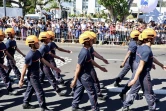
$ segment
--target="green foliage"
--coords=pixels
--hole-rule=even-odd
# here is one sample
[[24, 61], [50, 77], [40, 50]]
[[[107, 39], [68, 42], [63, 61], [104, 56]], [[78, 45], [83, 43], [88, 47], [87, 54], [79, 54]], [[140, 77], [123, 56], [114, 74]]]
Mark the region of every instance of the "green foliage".
[[50, 8], [49, 6], [50, 9], [54, 8], [58, 8], [58, 4], [54, 1], [52, 1], [51, 4]]
[[104, 6], [104, 8], [105, 6], [107, 10], [108, 9], [110, 13], [113, 20], [116, 21], [117, 17], [120, 21], [123, 21], [126, 17], [127, 16], [130, 14], [129, 9], [130, 11], [130, 7], [133, 1], [134, 0], [98, 0], [98, 2], [99, 4]]
[[[11, 7], [11, 3], [10, 2], [6, 2], [6, 7]], [[3, 7], [3, 1], [4, 0], [0, 1], [0, 7]]]
[[76, 15], [74, 14], [69, 14], [69, 17], [76, 17]]
[[28, 14], [34, 14], [35, 13], [35, 9], [33, 8], [31, 8], [28, 12]]

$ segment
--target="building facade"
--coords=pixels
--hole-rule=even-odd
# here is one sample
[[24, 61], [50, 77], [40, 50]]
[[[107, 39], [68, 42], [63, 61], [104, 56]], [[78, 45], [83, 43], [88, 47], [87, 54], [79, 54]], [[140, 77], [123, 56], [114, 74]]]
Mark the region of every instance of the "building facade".
[[73, 9], [75, 14], [79, 14], [86, 13], [86, 14], [99, 12], [100, 11], [106, 8], [104, 8], [104, 7], [98, 4], [98, 0], [73, 0]]

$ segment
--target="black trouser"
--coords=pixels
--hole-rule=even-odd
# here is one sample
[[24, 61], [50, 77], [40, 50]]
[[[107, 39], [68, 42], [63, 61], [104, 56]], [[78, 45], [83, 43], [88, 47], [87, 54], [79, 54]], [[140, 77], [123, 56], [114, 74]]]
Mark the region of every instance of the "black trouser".
[[11, 83], [9, 77], [6, 72], [1, 66], [0, 68], [0, 76], [4, 83], [8, 91], [9, 92], [13, 91], [12, 86], [11, 88]]
[[15, 64], [14, 64], [13, 60], [7, 59], [7, 64], [8, 70], [6, 72], [8, 75], [9, 76], [12, 69], [13, 69], [14, 73], [16, 76], [18, 80], [20, 80], [21, 74], [19, 70]]
[[133, 71], [133, 67], [132, 66], [134, 61], [130, 60], [130, 58], [128, 58], [122, 70], [119, 74], [117, 78], [116, 77], [116, 82], [119, 83], [122, 81], [122, 80], [126, 75], [131, 68], [132, 73]]
[[43, 71], [49, 82], [53, 87], [56, 92], [60, 92], [60, 90], [58, 86], [55, 78], [54, 75], [53, 75], [51, 70], [50, 67], [49, 67], [45, 65], [43, 65]]
[[79, 106], [79, 104], [83, 96], [84, 90], [88, 91], [87, 92], [91, 103], [92, 111], [99, 111], [99, 108], [97, 100], [97, 96], [94, 85], [94, 82], [90, 74], [85, 73], [81, 75], [82, 76], [78, 78], [75, 89], [74, 94], [73, 100], [72, 103], [72, 107], [74, 108], [78, 108]]
[[99, 80], [98, 79], [96, 72], [94, 68], [92, 68], [91, 73], [92, 78], [94, 82], [95, 90], [96, 88], [96, 93], [100, 94], [101, 93]]
[[[60, 74], [61, 73], [56, 72], [58, 71], [52, 70], [53, 73], [56, 79], [59, 83], [63, 83], [64, 81]], [[54, 67], [58, 67], [56, 65], [56, 63], [54, 59], [52, 60], [50, 60], [50, 64], [54, 66]]]
[[27, 74], [28, 78], [27, 76], [28, 80], [28, 85], [25, 93], [23, 102], [28, 104], [29, 103], [34, 92], [35, 92], [39, 103], [39, 105], [41, 108], [45, 108], [46, 106], [45, 99], [45, 95], [42, 87], [39, 80], [39, 71], [34, 72], [29, 73], [30, 75], [29, 77]]

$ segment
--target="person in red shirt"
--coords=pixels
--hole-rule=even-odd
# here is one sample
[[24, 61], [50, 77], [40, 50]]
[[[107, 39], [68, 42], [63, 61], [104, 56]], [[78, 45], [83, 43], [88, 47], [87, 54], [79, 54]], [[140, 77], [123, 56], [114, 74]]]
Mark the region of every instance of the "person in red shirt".
[[116, 28], [114, 22], [112, 25], [111, 23], [110, 30], [110, 39], [111, 41], [115, 41]]

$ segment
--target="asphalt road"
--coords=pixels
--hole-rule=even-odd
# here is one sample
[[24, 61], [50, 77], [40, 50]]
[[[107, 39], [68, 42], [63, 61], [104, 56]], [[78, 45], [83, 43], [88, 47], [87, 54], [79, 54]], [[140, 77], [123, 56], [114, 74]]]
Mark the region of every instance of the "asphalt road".
[[[114, 78], [118, 75], [121, 70], [119, 67], [125, 55], [126, 51], [126, 49], [106, 48], [96, 48], [95, 50], [108, 60], [110, 64], [106, 65], [101, 61], [97, 59], [96, 60], [97, 63], [105, 67], [108, 71], [109, 72], [105, 73], [97, 69], [96, 69], [100, 83], [104, 85], [105, 86], [113, 86]], [[40, 110], [37, 99], [34, 93], [31, 103], [32, 104], [36, 106], [36, 109], [32, 110], [23, 110], [22, 107], [23, 95], [25, 91], [26, 87], [26, 86], [20, 89], [16, 83], [12, 86], [19, 91], [19, 95], [15, 96], [8, 96], [5, 88], [1, 82], [0, 87], [0, 96], [1, 94], [0, 103], [0, 111], [40, 111]], [[66, 87], [60, 86], [62, 89], [67, 91], [67, 96], [63, 97], [59, 97], [55, 92], [52, 87], [49, 83], [43, 85], [44, 90], [46, 94], [46, 100], [48, 107], [55, 110], [56, 111], [70, 111], [71, 107], [72, 97], [68, 96], [71, 90], [69, 87], [69, 83]], [[74, 74], [75, 69], [77, 61], [77, 57], [81, 47], [78, 47], [60, 46], [65, 49], [71, 50], [74, 52], [71, 54], [65, 53], [57, 51], [57, 55], [58, 55], [65, 58], [69, 62], [63, 63], [57, 61], [62, 72], [63, 78], [66, 80], [71, 80]], [[122, 109], [122, 103], [120, 100], [117, 92], [110, 92], [106, 89], [102, 89], [103, 93], [108, 95], [109, 97], [110, 98], [105, 101], [98, 101], [100, 106], [100, 109], [106, 111], [121, 111]], [[153, 81], [154, 89], [165, 89], [165, 93], [166, 91], [166, 85], [165, 87], [166, 79], [166, 72], [160, 68], [161, 67], [156, 66], [156, 70], [152, 70], [151, 73], [151, 77]], [[145, 99], [141, 100], [136, 100], [132, 106], [130, 107], [135, 111], [148, 111], [148, 109], [147, 104]], [[153, 49], [153, 52], [157, 59], [166, 65], [166, 61], [165, 57], [166, 55], [165, 49]], [[80, 107], [82, 107], [90, 111], [91, 109], [89, 100], [87, 95], [85, 91], [84, 96], [81, 103], [80, 102]], [[157, 95], [161, 102], [158, 104], [159, 110], [160, 111], [166, 111], [166, 105], [165, 107], [166, 101], [165, 103], [166, 99], [165, 95]], [[26, 54], [28, 52], [29, 48], [22, 43], [18, 43], [18, 47]], [[122, 82], [122, 84], [125, 84], [131, 76], [131, 72], [130, 71]], [[17, 61], [18, 62], [23, 61], [23, 57], [19, 57]], [[21, 64], [17, 67], [21, 70], [23, 66]]]

